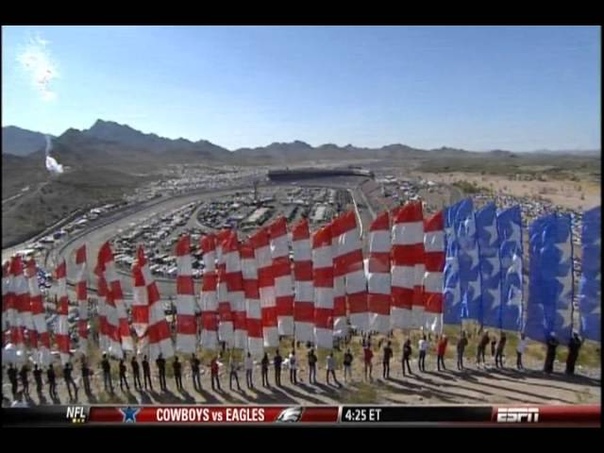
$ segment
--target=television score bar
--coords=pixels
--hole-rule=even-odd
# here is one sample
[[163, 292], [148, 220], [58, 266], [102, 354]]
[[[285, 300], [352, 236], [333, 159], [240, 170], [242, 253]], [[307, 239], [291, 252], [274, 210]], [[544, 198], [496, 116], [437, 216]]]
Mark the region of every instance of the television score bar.
[[14, 426], [93, 426], [122, 425], [132, 424], [141, 425], [251, 425], [348, 426], [427, 426], [462, 426], [466, 425], [497, 426], [601, 426], [601, 405], [487, 406], [261, 406], [163, 405], [132, 406], [86, 405], [65, 406], [48, 406], [3, 408], [3, 426]]

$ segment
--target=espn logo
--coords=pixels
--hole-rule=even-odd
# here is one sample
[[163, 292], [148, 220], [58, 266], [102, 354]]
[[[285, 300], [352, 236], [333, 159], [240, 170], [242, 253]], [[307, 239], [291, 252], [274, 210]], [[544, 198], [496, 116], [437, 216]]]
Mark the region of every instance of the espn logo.
[[539, 422], [539, 415], [540, 411], [539, 408], [533, 407], [520, 407], [516, 408], [497, 408], [496, 417], [496, 423], [535, 423]]

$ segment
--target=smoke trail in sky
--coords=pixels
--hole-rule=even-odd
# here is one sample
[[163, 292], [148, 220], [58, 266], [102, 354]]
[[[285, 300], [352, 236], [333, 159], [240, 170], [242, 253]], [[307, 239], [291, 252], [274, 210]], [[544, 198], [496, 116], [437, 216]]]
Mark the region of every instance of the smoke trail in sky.
[[[17, 57], [18, 62], [27, 75], [33, 87], [40, 95], [42, 100], [48, 102], [56, 99], [58, 95], [52, 90], [51, 82], [59, 76], [56, 64], [48, 48], [48, 42], [37, 36], [30, 39], [21, 53]], [[63, 167], [50, 153], [52, 149], [51, 137], [46, 135], [45, 162], [46, 169], [53, 174], [61, 174], [65, 171]]]
[[56, 63], [54, 61], [47, 47], [49, 43], [39, 37], [33, 37], [28, 43], [23, 51], [18, 55], [17, 60], [29, 77], [34, 89], [39, 93], [43, 101], [51, 101], [57, 98], [57, 94], [52, 89], [51, 82], [59, 76]]
[[46, 146], [45, 150], [46, 158], [46, 167], [48, 171], [54, 174], [61, 174], [64, 170], [62, 165], [57, 162], [55, 158], [54, 158], [49, 154], [52, 149], [52, 144], [50, 136], [46, 136]]
[[45, 152], [46, 156], [49, 156], [50, 152], [52, 149], [52, 144], [51, 137], [48, 135], [45, 136], [46, 143]]

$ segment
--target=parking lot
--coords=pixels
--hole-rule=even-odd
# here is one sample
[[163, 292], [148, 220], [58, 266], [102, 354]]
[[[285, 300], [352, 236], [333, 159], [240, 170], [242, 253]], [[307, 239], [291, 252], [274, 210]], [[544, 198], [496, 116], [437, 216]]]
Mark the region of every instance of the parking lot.
[[176, 258], [174, 248], [179, 236], [187, 232], [192, 238], [193, 278], [200, 278], [203, 270], [202, 256], [199, 247], [199, 241], [203, 234], [227, 228], [234, 228], [243, 240], [278, 217], [284, 216], [291, 225], [304, 217], [308, 219], [312, 230], [316, 230], [327, 223], [340, 212], [354, 207], [350, 193], [346, 190], [336, 189], [291, 186], [285, 187], [271, 186], [259, 188], [255, 191], [241, 191], [216, 199], [190, 203], [162, 215], [142, 218], [138, 223], [132, 222], [125, 228], [120, 229], [112, 241], [116, 264], [122, 273], [128, 273], [133, 261], [138, 244], [143, 244], [149, 261], [151, 272], [158, 278], [169, 279], [177, 277]]
[[411, 178], [407, 176], [392, 174], [382, 171], [376, 171], [376, 180], [367, 180], [360, 185], [359, 189], [364, 195], [367, 201], [369, 207], [375, 214], [386, 210], [390, 210], [399, 205], [411, 200], [423, 200], [424, 215], [428, 216], [435, 213], [451, 203], [451, 188], [445, 185], [436, 183], [432, 181], [415, 178]]

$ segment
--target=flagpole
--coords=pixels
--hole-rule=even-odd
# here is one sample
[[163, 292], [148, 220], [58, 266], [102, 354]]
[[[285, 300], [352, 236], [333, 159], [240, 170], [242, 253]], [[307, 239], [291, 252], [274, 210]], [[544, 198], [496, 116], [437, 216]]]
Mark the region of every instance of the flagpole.
[[229, 353], [229, 369], [228, 367], [229, 375], [229, 382], [232, 382], [230, 381], [231, 377], [231, 372], [234, 371], [236, 372], [236, 369], [233, 368], [234, 354], [235, 347], [233, 341], [233, 345], [232, 343]]

